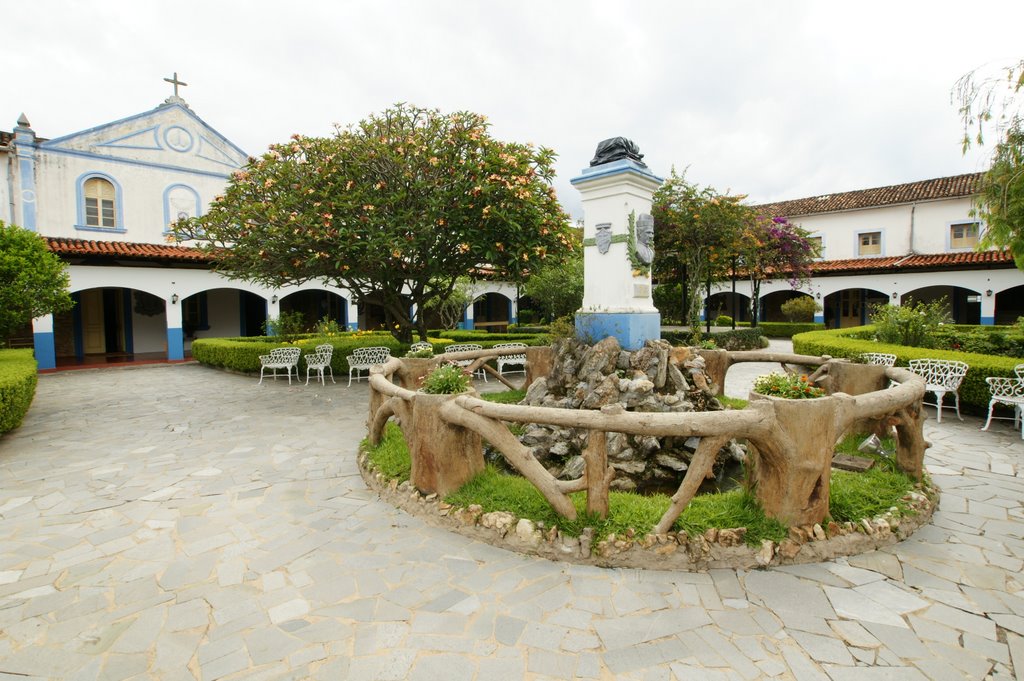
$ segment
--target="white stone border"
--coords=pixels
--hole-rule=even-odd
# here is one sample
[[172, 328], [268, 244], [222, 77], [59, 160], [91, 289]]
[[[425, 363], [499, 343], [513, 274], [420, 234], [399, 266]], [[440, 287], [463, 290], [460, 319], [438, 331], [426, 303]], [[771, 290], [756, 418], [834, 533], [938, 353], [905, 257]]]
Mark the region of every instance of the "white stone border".
[[759, 548], [747, 546], [742, 539], [746, 529], [710, 529], [702, 535], [691, 537], [684, 532], [657, 535], [610, 537], [605, 541], [593, 543], [593, 532], [588, 527], [580, 537], [565, 536], [555, 528], [545, 528], [530, 520], [503, 511], [483, 513], [481, 507], [457, 508], [442, 501], [436, 494], [422, 495], [407, 482], [399, 484], [375, 469], [362, 448], [358, 455], [358, 466], [365, 483], [384, 500], [432, 525], [509, 550], [554, 560], [597, 566], [689, 571], [704, 571], [715, 568], [753, 569], [816, 562], [867, 552], [902, 541], [930, 520], [939, 500], [938, 488], [919, 485], [904, 498], [915, 514], [898, 517], [893, 509], [880, 516], [855, 522], [790, 528], [789, 537], [778, 544], [766, 539]]

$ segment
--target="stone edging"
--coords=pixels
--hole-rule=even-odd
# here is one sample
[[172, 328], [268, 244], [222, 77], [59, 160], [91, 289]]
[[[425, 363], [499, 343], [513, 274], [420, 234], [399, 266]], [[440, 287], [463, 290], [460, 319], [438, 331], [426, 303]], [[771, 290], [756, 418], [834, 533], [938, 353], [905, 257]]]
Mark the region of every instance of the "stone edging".
[[711, 530], [692, 538], [684, 532], [657, 535], [612, 537], [594, 544], [592, 530], [588, 528], [578, 537], [562, 535], [557, 528], [545, 528], [530, 520], [503, 511], [483, 513], [481, 507], [457, 508], [442, 501], [436, 494], [422, 495], [407, 482], [399, 484], [373, 468], [365, 451], [361, 449], [358, 456], [359, 470], [366, 484], [384, 500], [432, 525], [506, 549], [549, 559], [596, 566], [695, 571], [722, 568], [752, 569], [815, 562], [871, 551], [903, 540], [929, 521], [939, 501], [938, 488], [922, 487], [904, 497], [916, 514], [897, 518], [892, 511], [857, 523], [818, 525], [790, 529], [788, 538], [778, 543], [766, 539], [759, 548], [747, 546], [743, 540], [746, 528]]

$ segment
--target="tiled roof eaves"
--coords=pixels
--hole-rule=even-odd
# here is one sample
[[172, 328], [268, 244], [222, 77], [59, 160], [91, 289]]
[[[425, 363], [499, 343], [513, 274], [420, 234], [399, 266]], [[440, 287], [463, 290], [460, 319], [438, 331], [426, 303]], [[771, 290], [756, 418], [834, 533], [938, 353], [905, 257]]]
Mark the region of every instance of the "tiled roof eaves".
[[140, 260], [174, 262], [186, 262], [206, 264], [212, 262], [213, 258], [199, 249], [183, 246], [113, 241], [100, 241], [79, 239], [47, 237], [47, 243], [50, 251], [58, 255], [69, 257], [88, 257], [127, 260]]
[[1015, 267], [1013, 257], [1006, 251], [985, 251], [981, 252], [968, 251], [964, 252], [931, 254], [916, 254], [875, 258], [864, 258], [841, 260], [827, 260], [814, 263], [811, 268], [813, 276], [830, 276], [887, 272], [895, 273], [907, 271], [918, 271], [958, 269], [1003, 269]]
[[810, 197], [757, 205], [753, 208], [760, 209], [765, 215], [794, 217], [906, 204], [954, 198], [969, 197], [976, 193], [976, 187], [982, 173], [971, 173], [962, 175], [921, 181], [903, 184]]

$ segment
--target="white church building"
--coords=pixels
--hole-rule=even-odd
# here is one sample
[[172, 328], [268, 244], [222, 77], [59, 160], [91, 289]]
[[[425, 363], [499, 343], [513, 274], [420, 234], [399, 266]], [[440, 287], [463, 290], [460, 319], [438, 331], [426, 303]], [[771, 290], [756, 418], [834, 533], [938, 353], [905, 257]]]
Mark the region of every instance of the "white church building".
[[[173, 77], [174, 95], [152, 110], [75, 133], [49, 139], [38, 136], [24, 114], [12, 132], [0, 132], [0, 219], [40, 234], [69, 267], [74, 308], [67, 313], [36, 318], [22, 344], [34, 346], [40, 371], [67, 365], [147, 360], [184, 360], [194, 338], [262, 335], [264, 321], [284, 311], [301, 311], [310, 323], [327, 316], [349, 329], [376, 328], [383, 320], [374, 306], [359, 306], [348, 290], [321, 283], [273, 289], [213, 273], [209, 259], [195, 248], [170, 243], [168, 227], [175, 219], [202, 215], [214, 198], [223, 191], [233, 172], [247, 163], [248, 155], [198, 116], [178, 94], [178, 74]], [[516, 288], [499, 282], [478, 282], [473, 289], [478, 301], [467, 310], [462, 327], [503, 327], [516, 320]]]

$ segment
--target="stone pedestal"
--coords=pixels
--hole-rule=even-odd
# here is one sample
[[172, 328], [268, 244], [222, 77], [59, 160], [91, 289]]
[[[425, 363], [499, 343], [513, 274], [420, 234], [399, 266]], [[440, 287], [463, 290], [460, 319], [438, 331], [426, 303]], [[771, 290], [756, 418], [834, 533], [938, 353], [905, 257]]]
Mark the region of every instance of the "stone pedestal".
[[[628, 157], [588, 167], [570, 181], [581, 192], [584, 215], [584, 271], [585, 283], [583, 305], [576, 315], [577, 336], [581, 341], [592, 344], [608, 336], [614, 336], [624, 349], [633, 351], [643, 347], [645, 340], [660, 338], [660, 314], [653, 303], [649, 263], [642, 262], [645, 254], [649, 260], [652, 251], [644, 252], [646, 240], [636, 227], [644, 219], [649, 219], [653, 193], [662, 182], [640, 161]], [[632, 236], [630, 232], [631, 215], [634, 225]], [[631, 245], [635, 256], [631, 262]]]

